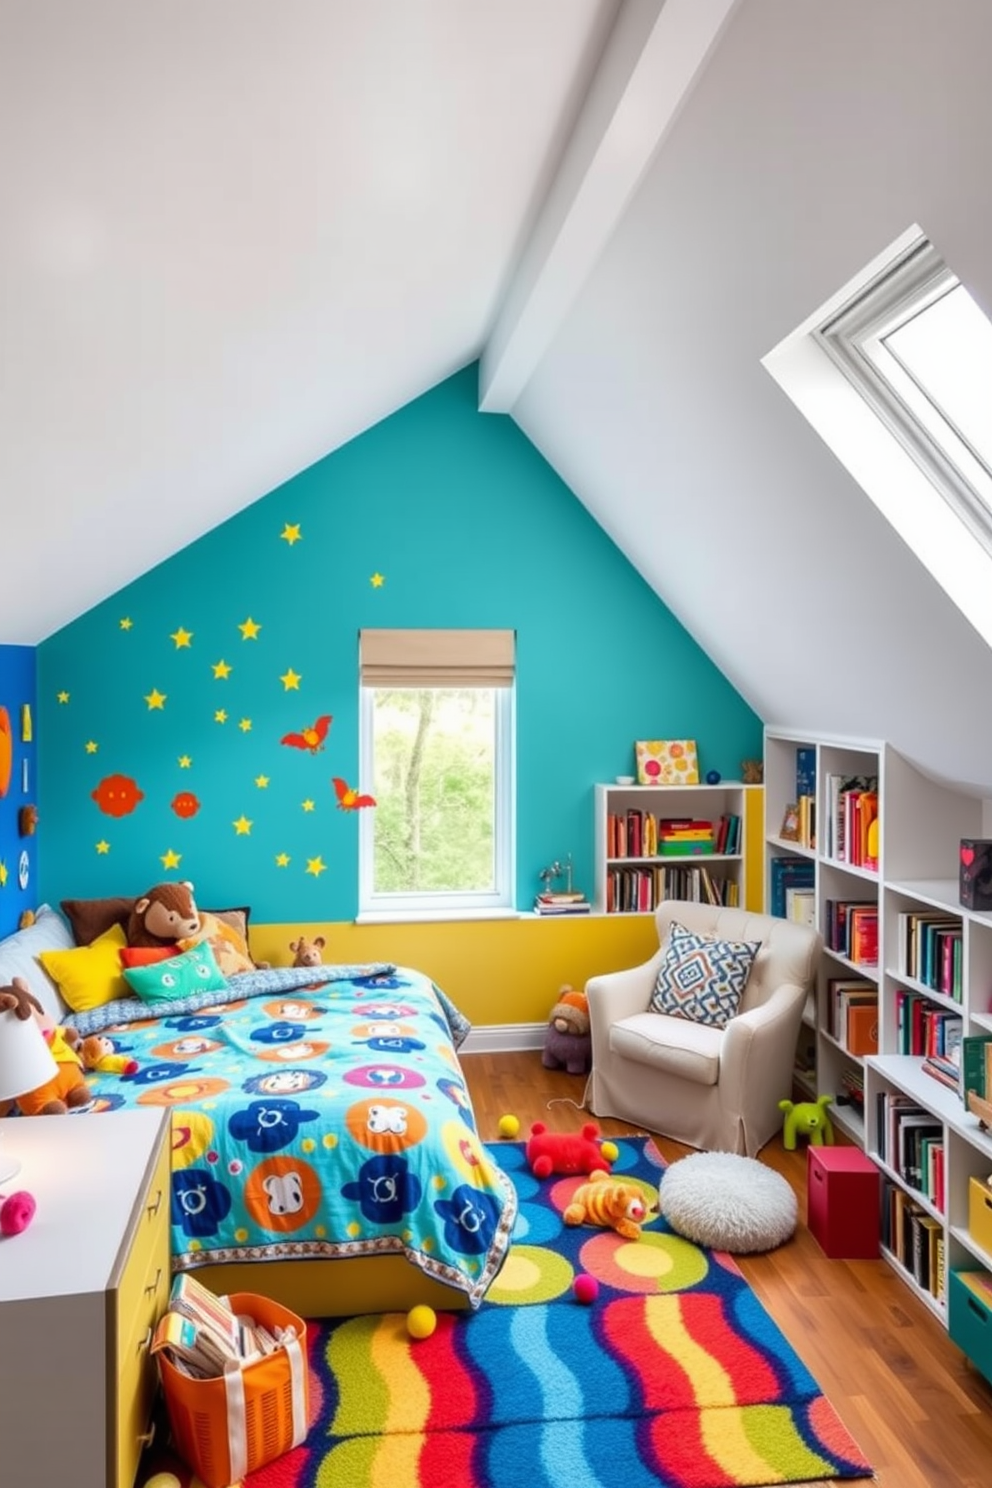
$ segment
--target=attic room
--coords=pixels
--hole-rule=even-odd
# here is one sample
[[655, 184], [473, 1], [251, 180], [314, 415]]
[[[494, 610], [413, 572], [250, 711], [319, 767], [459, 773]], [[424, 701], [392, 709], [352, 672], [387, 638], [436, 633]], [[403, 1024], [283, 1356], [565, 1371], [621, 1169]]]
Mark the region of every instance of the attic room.
[[[1, 445], [5, 581], [0, 596], [0, 1106], [25, 1114], [3, 1031], [69, 1030], [110, 1047], [49, 1122], [0, 1121], [0, 1262], [2, 1327], [26, 1338], [24, 1380], [0, 1368], [0, 1440], [26, 1486], [52, 1482], [73, 1441], [85, 1485], [212, 1488], [206, 1467], [172, 1451], [153, 1359], [123, 1368], [132, 1281], [150, 1334], [169, 1298], [170, 1268], [223, 1292], [270, 1294], [322, 1339], [346, 1285], [352, 1316], [438, 1316], [409, 1360], [517, 1302], [571, 1308], [558, 1341], [527, 1364], [544, 1392], [565, 1360], [576, 1402], [596, 1318], [625, 1299], [618, 1251], [548, 1250], [565, 1294], [511, 1295], [547, 1220], [524, 1143], [534, 1122], [575, 1140], [589, 1122], [650, 1199], [693, 1153], [758, 1164], [795, 1197], [784, 1244], [707, 1243], [776, 1334], [746, 1336], [796, 1393], [693, 1397], [698, 1423], [652, 1416], [656, 1456], [625, 1446], [631, 1483], [875, 1482], [901, 1486], [986, 1483], [992, 1433], [992, 1099], [983, 1060], [992, 1043], [992, 701], [988, 385], [971, 376], [971, 417], [947, 415], [978, 472], [966, 498], [828, 357], [823, 338], [878, 290], [925, 265], [927, 305], [967, 299], [983, 341], [992, 309], [989, 56], [992, 12], [982, 0], [791, 3], [787, 0], [290, 0], [0, 1], [0, 113], [4, 192]], [[442, 1261], [434, 1234], [395, 1241], [421, 1258], [358, 1255], [393, 1244], [362, 1210], [339, 1248], [278, 1143], [245, 1125], [262, 1100], [293, 1110], [293, 1153], [359, 1151], [341, 1193], [414, 1169], [389, 1083], [414, 1107], [439, 1023], [446, 1036], [433, 1098], [460, 1177], [409, 1178], [423, 1188], [464, 1181], [490, 1218], [489, 1247]], [[702, 941], [755, 942], [728, 1011], [674, 1014], [689, 1042], [625, 1058], [663, 1007], [659, 980], [694, 912]], [[590, 1406], [517, 1418], [479, 1428], [465, 1483], [557, 1482], [539, 1431], [584, 1425], [574, 1484], [604, 1484]], [[297, 1488], [380, 1482], [347, 1431], [395, 1450], [387, 1428], [320, 1419], [336, 1445], [318, 1450], [312, 1416], [284, 1459], [242, 1463], [245, 1488], [276, 1488], [281, 1463]], [[227, 1124], [253, 1155], [247, 1184], [219, 1181], [246, 1165], [219, 1137], [230, 1081], [213, 1017], [241, 973], [258, 983], [229, 1013], [260, 1057]], [[121, 1173], [129, 1192], [98, 1199], [76, 1277], [44, 1132], [60, 1131], [90, 1195]], [[106, 1372], [79, 1393], [31, 1351], [42, 1323], [76, 1341], [106, 1298]], [[325, 1019], [353, 986], [347, 1130], [305, 1129], [334, 1094]], [[763, 999], [783, 1001], [778, 1054], [744, 1069], [732, 1102], [727, 1028], [771, 1024]], [[686, 782], [651, 786], [653, 740], [694, 751]], [[434, 851], [410, 781], [422, 768], [437, 787], [444, 842]], [[824, 1098], [830, 1124], [792, 1137], [779, 1105]], [[804, 969], [784, 1002], [766, 967], [786, 935]], [[43, 1379], [72, 1400], [49, 1442], [33, 1404]], [[162, 1233], [120, 1249], [161, 1178]], [[648, 967], [646, 985], [620, 1021], [613, 974]], [[641, 1241], [695, 1240], [655, 1204]], [[714, 1446], [729, 1400], [749, 1451]], [[781, 1408], [791, 1433], [766, 1441], [750, 1413]], [[173, 1006], [164, 967], [182, 959], [190, 1002]], [[582, 1017], [555, 1062], [550, 1031], [575, 1006]], [[447, 1483], [426, 1446], [410, 1485]], [[311, 1368], [311, 1405], [347, 1386]], [[333, 1280], [348, 1246], [373, 1269]], [[865, 1223], [865, 1251], [832, 1227]], [[568, 1290], [591, 1271], [585, 1308]]]

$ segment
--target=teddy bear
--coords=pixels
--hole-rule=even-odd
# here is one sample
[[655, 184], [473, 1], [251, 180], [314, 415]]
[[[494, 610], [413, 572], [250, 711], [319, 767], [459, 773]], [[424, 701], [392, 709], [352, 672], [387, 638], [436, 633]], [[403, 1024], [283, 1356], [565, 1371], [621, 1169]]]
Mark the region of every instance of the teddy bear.
[[585, 1074], [591, 1066], [591, 1040], [587, 997], [584, 992], [565, 986], [560, 989], [558, 999], [551, 1011], [542, 1054], [542, 1065], [549, 1069], [565, 1068], [569, 1074]]
[[134, 1058], [116, 1052], [112, 1040], [104, 1035], [95, 1034], [84, 1037], [79, 1044], [79, 1053], [83, 1066], [87, 1071], [123, 1074], [134, 1074], [138, 1068], [138, 1063]]
[[129, 948], [174, 946], [178, 941], [196, 936], [202, 926], [193, 895], [193, 883], [186, 881], [161, 883], [151, 888], [135, 901], [128, 920], [126, 934]]
[[591, 1174], [589, 1180], [578, 1187], [564, 1211], [563, 1218], [566, 1224], [575, 1226], [585, 1224], [612, 1228], [626, 1240], [640, 1240], [642, 1224], [649, 1220], [652, 1211], [641, 1189], [635, 1184], [611, 1178], [600, 1169]]
[[803, 1102], [794, 1105], [791, 1100], [780, 1100], [778, 1105], [783, 1114], [783, 1145], [788, 1150], [795, 1150], [797, 1135], [807, 1135], [812, 1146], [832, 1145], [834, 1141], [834, 1132], [827, 1108], [834, 1100], [833, 1094], [823, 1094], [814, 1102]]
[[294, 953], [294, 959], [292, 963], [293, 967], [311, 967], [320, 965], [322, 961], [322, 952], [326, 944], [324, 936], [317, 936], [312, 941], [308, 940], [301, 934], [298, 940], [289, 943], [289, 950]]
[[65, 1114], [69, 1109], [89, 1104], [92, 1099], [92, 1092], [84, 1076], [82, 1062], [77, 1049], [79, 1036], [74, 1029], [58, 1026], [30, 991], [26, 982], [21, 977], [15, 977], [11, 985], [0, 988], [0, 1011], [13, 1011], [16, 1017], [23, 1021], [33, 1017], [41, 1030], [57, 1067], [56, 1074], [40, 1086], [17, 1097], [14, 1103], [23, 1115]]
[[600, 1133], [595, 1123], [584, 1123], [580, 1133], [558, 1133], [549, 1131], [544, 1123], [538, 1122], [532, 1125], [525, 1152], [527, 1162], [533, 1174], [541, 1180], [553, 1174], [588, 1174], [598, 1170], [608, 1174], [611, 1165], [598, 1140]]

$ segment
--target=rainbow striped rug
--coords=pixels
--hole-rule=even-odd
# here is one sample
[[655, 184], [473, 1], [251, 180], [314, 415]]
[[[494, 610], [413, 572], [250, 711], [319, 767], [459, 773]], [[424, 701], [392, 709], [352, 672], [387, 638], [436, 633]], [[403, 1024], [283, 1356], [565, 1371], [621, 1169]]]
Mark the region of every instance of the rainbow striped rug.
[[[411, 1341], [402, 1315], [367, 1316], [309, 1325], [312, 1427], [306, 1444], [245, 1479], [245, 1488], [660, 1488], [718, 1488], [871, 1476], [870, 1468], [813, 1379], [727, 1255], [706, 1251], [673, 1235], [656, 1215], [635, 1244], [609, 1231], [564, 1226], [561, 1215], [579, 1179], [536, 1181], [525, 1167], [523, 1144], [501, 1144], [493, 1152], [519, 1188], [520, 1211], [513, 1249], [478, 1312], [440, 1315], [432, 1337]], [[614, 1170], [639, 1182], [654, 1203], [663, 1161], [650, 1141], [624, 1138]], [[599, 1294], [590, 1306], [575, 1301], [571, 1282], [580, 1271], [597, 1278]]]

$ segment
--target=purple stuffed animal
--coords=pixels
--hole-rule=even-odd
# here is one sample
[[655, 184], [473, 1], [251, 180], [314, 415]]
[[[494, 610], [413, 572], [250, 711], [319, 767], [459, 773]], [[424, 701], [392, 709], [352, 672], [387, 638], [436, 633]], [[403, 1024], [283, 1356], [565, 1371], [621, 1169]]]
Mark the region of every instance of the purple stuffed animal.
[[545, 1068], [554, 1069], [563, 1067], [571, 1074], [585, 1074], [591, 1066], [591, 1041], [587, 1000], [585, 994], [564, 986], [551, 1012], [545, 1038], [542, 1063]]

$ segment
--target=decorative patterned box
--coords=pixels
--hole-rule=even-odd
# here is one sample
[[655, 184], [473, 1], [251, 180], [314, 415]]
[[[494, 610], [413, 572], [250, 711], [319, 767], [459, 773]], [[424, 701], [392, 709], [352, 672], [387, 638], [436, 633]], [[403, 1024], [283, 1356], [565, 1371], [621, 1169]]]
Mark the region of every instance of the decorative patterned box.
[[689, 740], [658, 740], [654, 741], [637, 741], [635, 747], [638, 784], [643, 785], [694, 785], [699, 783], [697, 751], [695, 741]]
[[972, 910], [981, 911], [992, 910], [992, 839], [961, 839], [959, 857], [959, 898], [962, 906]]

